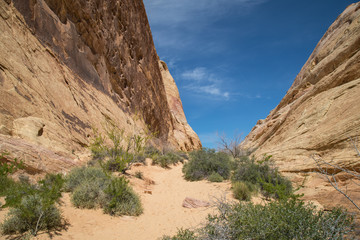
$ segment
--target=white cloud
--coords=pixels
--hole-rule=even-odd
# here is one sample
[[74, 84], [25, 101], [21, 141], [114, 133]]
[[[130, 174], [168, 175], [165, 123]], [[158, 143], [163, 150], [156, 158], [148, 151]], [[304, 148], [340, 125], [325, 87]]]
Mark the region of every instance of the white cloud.
[[204, 80], [207, 76], [206, 68], [200, 67], [198, 67], [192, 70], [188, 70], [182, 73], [182, 78], [189, 80], [194, 80], [199, 81]]
[[172, 26], [189, 22], [197, 24], [204, 24], [209, 21], [216, 21], [216, 19], [230, 11], [236, 7], [240, 10], [237, 14], [245, 14], [255, 6], [268, 0], [144, 0], [148, 15], [152, 23], [164, 26]]
[[180, 77], [184, 80], [185, 84], [184, 88], [185, 88], [195, 93], [200, 94], [204, 96], [209, 96], [216, 97], [217, 100], [230, 100], [230, 93], [222, 89], [223, 82], [207, 69], [203, 67], [197, 67], [197, 68], [183, 72]]
[[[215, 22], [222, 18], [227, 17], [231, 12], [238, 15], [244, 15], [248, 13], [256, 6], [269, 0], [144, 0], [144, 2], [156, 45], [158, 47], [181, 49], [192, 44], [196, 44], [197, 35], [201, 33]], [[216, 50], [217, 46], [214, 49], [209, 47], [206, 48]], [[203, 47], [201, 44], [199, 47]]]

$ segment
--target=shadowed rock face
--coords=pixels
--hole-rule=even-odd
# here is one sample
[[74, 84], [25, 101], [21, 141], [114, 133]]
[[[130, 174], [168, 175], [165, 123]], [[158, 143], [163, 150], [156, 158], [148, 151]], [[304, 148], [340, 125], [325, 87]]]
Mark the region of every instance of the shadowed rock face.
[[184, 150], [192, 150], [201, 146], [196, 134], [180, 139], [177, 138], [178, 124], [171, 112], [167, 98], [164, 83], [145, 10], [142, 0], [20, 0], [6, 1], [0, 0], [0, 42], [1, 46], [0, 57], [0, 135], [0, 150], [5, 150], [5, 142], [10, 143], [9, 137], [17, 137], [26, 144], [40, 145], [50, 151], [59, 152], [69, 155], [69, 159], [75, 159], [74, 152], [80, 154], [89, 143], [93, 133], [92, 128], [103, 129], [102, 124], [111, 121], [128, 133], [141, 133], [146, 128], [159, 135], [159, 144], [172, 143], [175, 147]]
[[[348, 140], [350, 138], [357, 138], [360, 134], [360, 45], [360, 3], [356, 3], [349, 6], [330, 27], [318, 44], [296, 78], [293, 84], [279, 104], [264, 120], [260, 120], [241, 145], [248, 148], [257, 148], [254, 154], [260, 156], [266, 153], [273, 155], [278, 165], [283, 172], [294, 173], [304, 171], [311, 171], [316, 169], [314, 161], [310, 156], [314, 154], [326, 161], [332, 160], [343, 167], [359, 167], [359, 160], [354, 149]], [[321, 197], [323, 201], [327, 198]]]

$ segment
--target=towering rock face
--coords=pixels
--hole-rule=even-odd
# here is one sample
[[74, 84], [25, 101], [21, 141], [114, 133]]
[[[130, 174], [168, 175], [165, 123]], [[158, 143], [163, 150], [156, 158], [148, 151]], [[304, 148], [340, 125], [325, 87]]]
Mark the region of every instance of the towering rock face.
[[360, 2], [351, 5], [344, 11], [330, 27], [318, 44], [296, 78], [293, 84], [279, 104], [269, 115], [265, 120], [259, 120], [257, 124], [246, 138], [242, 145], [248, 148], [257, 148], [255, 155], [259, 156], [266, 153], [273, 155], [278, 165], [283, 172], [292, 172], [311, 171], [316, 168], [312, 156], [320, 157], [324, 160], [333, 162], [343, 167], [360, 167], [359, 157], [356, 157], [356, 152], [348, 138], [356, 139], [360, 134], [360, 45]]
[[172, 145], [178, 146], [181, 150], [182, 149], [188, 150], [194, 148], [199, 150], [202, 146], [197, 135], [190, 126], [187, 122], [184, 112], [178, 89], [172, 76], [171, 75], [165, 62], [159, 60], [159, 64], [164, 83], [167, 99], [169, 106], [173, 122], [174, 130], [173, 132], [176, 140], [172, 142]]
[[[192, 131], [186, 132], [190, 128], [185, 121], [179, 122], [174, 116], [168, 104], [164, 83], [145, 10], [142, 0], [74, 0], [0, 0], [0, 150], [7, 150], [22, 158], [34, 168], [43, 171], [64, 170], [77, 163], [75, 159], [89, 143], [93, 134], [93, 127], [102, 131], [104, 122], [111, 122], [129, 134], [140, 133], [146, 128], [157, 133], [161, 144], [171, 143], [181, 150], [191, 150], [201, 147], [199, 139]], [[49, 150], [52, 154], [43, 155]]]

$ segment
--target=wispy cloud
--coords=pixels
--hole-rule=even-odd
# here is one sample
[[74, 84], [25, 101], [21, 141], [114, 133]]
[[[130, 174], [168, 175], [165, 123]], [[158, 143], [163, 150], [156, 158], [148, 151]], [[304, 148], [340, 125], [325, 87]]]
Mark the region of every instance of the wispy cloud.
[[184, 80], [185, 84], [184, 88], [185, 88], [195, 93], [200, 94], [204, 96], [209, 96], [216, 97], [216, 100], [230, 100], [230, 93], [222, 89], [223, 82], [220, 78], [216, 77], [215, 74], [210, 72], [207, 68], [202, 67], [198, 67], [191, 70], [184, 71], [181, 75], [182, 80]]
[[202, 31], [223, 17], [233, 13], [239, 15], [245, 15], [249, 12], [256, 6], [269, 0], [144, 0], [145, 5], [155, 41], [157, 46], [166, 47], [171, 47], [180, 49], [195, 43], [194, 42], [197, 34], [201, 34]]
[[190, 80], [201, 81], [208, 77], [207, 75], [208, 75], [206, 68], [202, 67], [198, 67], [192, 70], [188, 70], [182, 73], [182, 78], [185, 79]]
[[216, 18], [227, 13], [236, 7], [237, 9], [241, 9], [242, 11], [236, 14], [245, 14], [255, 6], [268, 0], [195, 0], [144, 0], [149, 17], [153, 24], [172, 26], [189, 22], [193, 23], [191, 27], [195, 26], [193, 24], [199, 25], [209, 23], [209, 20], [216, 21]]

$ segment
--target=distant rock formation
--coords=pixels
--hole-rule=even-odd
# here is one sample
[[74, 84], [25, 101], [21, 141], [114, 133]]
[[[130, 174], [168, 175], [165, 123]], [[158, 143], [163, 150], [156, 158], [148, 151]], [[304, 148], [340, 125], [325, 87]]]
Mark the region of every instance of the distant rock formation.
[[[129, 134], [142, 132], [145, 128], [149, 128], [151, 132], [158, 133], [158, 144], [171, 144], [176, 148], [183, 150], [197, 149], [201, 147], [200, 140], [187, 123], [181, 105], [181, 99], [175, 99], [175, 95], [167, 96], [167, 89], [176, 89], [175, 83], [168, 81], [170, 74], [163, 77], [158, 56], [155, 49], [144, 6], [142, 0], [112, 0], [106, 1], [86, 0], [0, 0], [0, 151], [9, 150], [25, 160], [29, 167], [47, 171], [65, 170], [77, 163], [78, 157], [89, 143], [93, 135], [93, 128], [102, 129], [103, 122], [110, 121]], [[175, 108], [169, 107], [174, 101], [178, 101], [180, 105]], [[53, 153], [43, 155], [45, 150]], [[62, 156], [60, 162], [55, 155]]]
[[349, 6], [336, 20], [327, 31], [316, 47], [296, 78], [293, 84], [279, 104], [264, 120], [259, 120], [242, 144], [243, 147], [257, 149], [254, 154], [260, 156], [266, 153], [272, 155], [282, 172], [294, 173], [314, 170], [315, 164], [310, 155], [316, 154], [316, 156], [344, 167], [360, 167], [360, 162], [353, 147], [347, 139], [360, 136], [360, 25], [360, 2]]
[[190, 126], [187, 122], [186, 118], [184, 113], [182, 104], [178, 89], [174, 80], [170, 73], [166, 64], [164, 61], [159, 61], [160, 68], [164, 83], [166, 95], [170, 110], [173, 122], [174, 129], [173, 131], [174, 137], [172, 140], [171, 144], [178, 147], [183, 150], [200, 149], [202, 146], [197, 135]]

